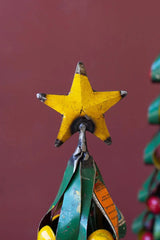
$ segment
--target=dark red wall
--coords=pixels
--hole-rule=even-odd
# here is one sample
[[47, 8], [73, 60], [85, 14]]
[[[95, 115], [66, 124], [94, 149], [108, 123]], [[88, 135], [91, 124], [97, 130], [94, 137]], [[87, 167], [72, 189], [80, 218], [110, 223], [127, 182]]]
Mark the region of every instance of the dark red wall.
[[104, 177], [107, 186], [115, 202], [125, 215], [128, 226], [128, 232], [125, 239], [133, 240], [137, 238], [131, 232], [131, 222], [146, 206], [137, 202], [137, 193], [143, 183], [152, 171], [152, 167], [143, 166], [143, 149], [157, 130], [157, 126], [149, 126], [147, 122], [147, 109], [152, 100], [159, 94], [159, 86], [151, 83], [148, 75], [151, 63], [160, 52], [160, 0], [151, 1], [139, 0], [130, 1], [126, 0], [117, 1], [103, 0], [56, 0], [0, 0], [0, 150], [1, 154], [0, 179], [0, 237], [5, 240], [16, 239], [36, 239], [36, 229], [41, 218], [48, 209], [55, 197], [68, 160], [75, 148], [78, 135], [74, 136], [58, 149], [53, 146], [61, 120], [60, 115], [37, 100], [35, 96], [37, 92], [42, 92], [60, 94], [67, 94], [70, 89], [76, 65], [79, 60], [83, 61], [86, 67], [89, 78], [93, 88], [99, 91], [112, 90], [128, 90], [128, 97], [107, 112], [106, 121], [113, 140], [112, 146], [108, 146], [92, 135], [88, 133], [88, 140], [90, 152], [98, 164]]

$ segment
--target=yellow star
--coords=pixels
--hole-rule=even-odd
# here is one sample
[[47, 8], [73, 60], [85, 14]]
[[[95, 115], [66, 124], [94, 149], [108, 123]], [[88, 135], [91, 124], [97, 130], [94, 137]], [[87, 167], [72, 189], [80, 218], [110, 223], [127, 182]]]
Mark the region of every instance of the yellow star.
[[70, 136], [79, 130], [79, 126], [82, 122], [86, 124], [86, 129], [108, 144], [111, 144], [112, 141], [109, 132], [105, 123], [104, 113], [121, 99], [128, 94], [126, 91], [119, 91], [97, 92], [93, 91], [88, 79], [85, 68], [83, 63], [79, 62], [77, 65], [75, 74], [72, 85], [70, 91], [68, 95], [55, 95], [40, 93], [37, 94], [37, 98], [39, 99], [47, 105], [63, 115], [61, 126], [56, 140], [54, 145], [57, 147], [64, 143]]

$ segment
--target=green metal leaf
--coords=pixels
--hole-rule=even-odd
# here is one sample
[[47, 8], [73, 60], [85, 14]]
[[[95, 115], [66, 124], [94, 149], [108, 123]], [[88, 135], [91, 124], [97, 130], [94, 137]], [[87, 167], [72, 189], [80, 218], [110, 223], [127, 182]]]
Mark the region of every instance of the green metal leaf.
[[58, 224], [56, 236], [56, 240], [72, 240], [77, 239], [79, 231], [80, 218], [81, 214], [81, 167], [81, 163], [80, 163], [73, 177], [73, 178], [64, 194], [63, 203], [61, 210], [61, 211]]
[[153, 63], [151, 67], [151, 78], [153, 82], [160, 82], [160, 54], [155, 61]]
[[153, 232], [154, 238], [155, 240], [159, 240], [160, 238], [160, 215], [156, 215], [155, 218], [155, 220]]
[[137, 234], [144, 228], [143, 221], [144, 218], [147, 212], [147, 210], [146, 210], [140, 214], [134, 221], [132, 225], [132, 231], [136, 234]]
[[160, 122], [160, 96], [157, 96], [159, 97], [155, 99], [151, 104], [148, 109], [148, 119], [149, 123], [154, 124], [159, 124]]
[[91, 156], [87, 161], [83, 161], [82, 164], [81, 172], [82, 182], [82, 206], [80, 224], [78, 240], [86, 240], [87, 238], [87, 230], [88, 222], [90, 211], [91, 204], [93, 192], [93, 189], [95, 180], [96, 168], [93, 159], [91, 159]]
[[155, 155], [156, 151], [156, 150], [160, 145], [160, 132], [158, 132], [153, 138], [147, 146], [144, 151], [144, 161], [146, 164], [150, 164], [152, 165], [154, 164], [156, 168], [160, 168], [160, 160], [158, 163], [158, 160], [157, 160]]

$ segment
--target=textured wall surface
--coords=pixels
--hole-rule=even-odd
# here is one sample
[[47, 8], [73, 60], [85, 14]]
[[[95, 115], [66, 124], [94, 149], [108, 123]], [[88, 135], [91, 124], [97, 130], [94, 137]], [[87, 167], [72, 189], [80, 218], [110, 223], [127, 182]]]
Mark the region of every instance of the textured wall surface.
[[88, 134], [88, 143], [90, 152], [100, 168], [107, 186], [115, 202], [125, 215], [128, 227], [128, 232], [125, 238], [131, 240], [137, 239], [130, 230], [131, 222], [145, 207], [137, 201], [137, 193], [142, 184], [151, 172], [153, 167], [143, 166], [143, 149], [157, 129], [153, 126], [149, 126], [147, 122], [147, 109], [150, 103], [159, 94], [159, 86], [151, 83], [148, 76], [151, 63], [160, 52], [160, 31], [159, 27], [160, 17], [160, 1], [128, 0], [115, 1], [103, 0], [98, 1], [94, 0], [1, 0], [0, 5], [0, 150], [1, 156], [0, 179], [0, 229], [1, 239], [21, 239], [25, 240], [36, 239], [36, 232], [40, 219], [48, 209], [55, 197], [68, 160], [76, 146], [77, 134], [70, 139], [61, 147], [56, 149], [54, 145], [61, 119], [60, 115], [37, 100], [35, 96], [37, 92], [42, 92], [60, 94], [67, 94], [70, 89], [76, 65], [79, 60], [84, 61], [92, 87], [97, 91], [112, 90], [128, 90], [128, 96], [106, 113], [106, 120], [113, 142], [111, 146], [106, 145], [93, 135]]

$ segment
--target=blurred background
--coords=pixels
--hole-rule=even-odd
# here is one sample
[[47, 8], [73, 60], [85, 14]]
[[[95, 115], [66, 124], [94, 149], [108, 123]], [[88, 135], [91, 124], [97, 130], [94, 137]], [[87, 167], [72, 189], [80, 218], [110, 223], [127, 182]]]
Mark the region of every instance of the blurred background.
[[115, 203], [122, 211], [127, 221], [128, 231], [125, 239], [133, 240], [137, 238], [131, 231], [131, 224], [133, 220], [146, 206], [137, 202], [137, 194], [143, 183], [152, 171], [152, 167], [148, 167], [143, 164], [143, 149], [157, 131], [157, 126], [149, 126], [147, 119], [147, 109], [149, 105], [159, 94], [159, 85], [150, 83], [149, 74], [150, 66], [160, 52], [160, 0], [149, 1], [139, 0], [130, 1], [126, 0], [117, 1], [102, 0], [98, 1], [94, 0], [1, 0], [0, 5], [0, 149], [1, 158], [0, 175], [0, 233], [2, 239], [35, 239], [39, 221], [46, 212], [56, 196], [66, 165], [76, 146], [78, 138], [77, 133], [58, 149], [53, 146], [60, 126], [61, 118], [59, 114], [36, 99], [36, 93], [41, 92], [55, 94], [67, 94], [71, 86], [77, 62], [84, 61], [91, 85], [96, 91], [123, 90], [128, 90], [128, 96], [112, 108], [106, 114], [106, 122], [113, 141], [112, 145], [108, 146], [93, 135], [87, 134], [89, 151], [100, 168], [106, 184]]

